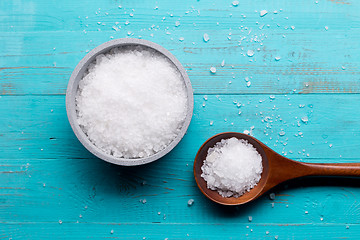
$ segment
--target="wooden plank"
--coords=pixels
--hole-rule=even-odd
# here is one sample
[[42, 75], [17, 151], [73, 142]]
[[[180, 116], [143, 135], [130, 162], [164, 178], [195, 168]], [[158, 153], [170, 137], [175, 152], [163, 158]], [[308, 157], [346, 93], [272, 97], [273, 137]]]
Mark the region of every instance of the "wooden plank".
[[[261, 224], [333, 224], [358, 224], [360, 220], [358, 197], [360, 193], [359, 184], [359, 179], [339, 179], [315, 178], [299, 180], [295, 180], [270, 191], [276, 194], [276, 198], [272, 201], [267, 194], [255, 201], [244, 206], [234, 207], [225, 207], [212, 202], [202, 195], [193, 178], [192, 161], [174, 157], [162, 159], [149, 165], [132, 168], [121, 167], [93, 159], [15, 159], [1, 159], [0, 172], [0, 223], [56, 223], [60, 220], [66, 223], [73, 223], [77, 221], [87, 223], [162, 223], [166, 224], [185, 223], [209, 223], [226, 224], [237, 223], [248, 224], [248, 217], [252, 215], [252, 223]], [[194, 199], [194, 203], [190, 208], [187, 204], [189, 199]]]
[[[286, 154], [288, 157], [305, 161], [316, 161], [317, 158], [330, 159], [341, 162], [345, 159], [360, 158], [357, 152], [360, 142], [360, 113], [353, 109], [357, 109], [360, 95], [294, 95], [261, 95], [207, 95], [207, 102], [202, 95], [195, 95], [195, 105], [193, 118], [187, 134], [170, 156], [185, 159], [192, 159], [200, 146], [206, 139], [219, 132], [251, 130], [253, 135], [280, 153]], [[65, 110], [65, 96], [1, 96], [0, 101], [0, 112], [5, 113], [0, 116], [0, 148], [4, 150], [0, 157], [6, 159], [12, 158], [17, 159], [82, 158], [92, 158], [92, 155], [85, 150], [74, 136], [68, 122]], [[286, 136], [280, 136], [279, 131], [284, 131]], [[236, 106], [239, 101], [241, 107]], [[214, 125], [209, 126], [212, 120]]]
[[[265, 17], [260, 17], [254, 4], [237, 7], [221, 4], [196, 3], [193, 11], [190, 3], [175, 9], [171, 18], [167, 4], [161, 3], [158, 10], [153, 9], [153, 3], [129, 3], [120, 10], [117, 3], [111, 4], [96, 14], [100, 6], [92, 2], [85, 10], [77, 6], [82, 2], [64, 1], [63, 6], [67, 11], [61, 11], [46, 1], [37, 1], [36, 11], [39, 15], [32, 16], [29, 11], [35, 7], [16, 9], [18, 3], [4, 4], [3, 21], [0, 25], [0, 95], [39, 94], [64, 94], [70, 74], [80, 59], [90, 50], [113, 37], [117, 38], [128, 37], [139, 37], [159, 43], [170, 50], [185, 65], [193, 84], [195, 93], [204, 94], [220, 94], [289, 93], [296, 89], [297, 93], [360, 93], [359, 74], [359, 67], [360, 52], [352, 50], [360, 48], [359, 35], [360, 22], [356, 10], [357, 5], [337, 4], [330, 2], [319, 4], [286, 4], [285, 0], [277, 3]], [[117, 21], [121, 22], [122, 27], [118, 32], [112, 29]], [[208, 71], [211, 66], [217, 67], [217, 72], [214, 76]], [[210, 41], [206, 43], [203, 40], [203, 33], [209, 33]], [[255, 50], [255, 56], [250, 58], [246, 55], [248, 50]], [[251, 87], [246, 87], [245, 77], [250, 77]], [[136, 10], [133, 17], [129, 16], [132, 4]], [[279, 11], [281, 5], [284, 10], [277, 14], [271, 13], [273, 9]], [[270, 7], [269, 3], [262, 3], [261, 8]], [[9, 8], [14, 12], [9, 17], [6, 13]], [[51, 16], [40, 14], [51, 11]], [[225, 59], [225, 66], [221, 67], [221, 61]], [[277, 55], [281, 57], [280, 61], [274, 60]], [[181, 26], [175, 27], [176, 21], [180, 22]], [[124, 25], [124, 21], [130, 21], [130, 25]], [[184, 37], [184, 41], [179, 41], [179, 37]], [[24, 24], [24, 17], [29, 20]], [[164, 15], [167, 20], [161, 21]], [[79, 12], [72, 10], [80, 8]]]
[[[286, 40], [280, 40], [281, 34], [269, 33], [266, 44], [260, 52], [256, 52], [256, 56], [250, 59], [246, 54], [247, 49], [257, 47], [252, 43], [245, 47], [238, 46], [238, 42], [223, 39], [220, 34], [228, 35], [226, 30], [219, 31], [212, 38], [214, 42], [205, 43], [201, 41], [202, 34], [197, 35], [196, 45], [178, 42], [164, 33], [153, 38], [146, 36], [142, 38], [154, 41], [168, 48], [183, 64], [187, 70], [193, 85], [195, 93], [235, 94], [240, 93], [248, 94], [255, 93], [288, 93], [296, 89], [296, 93], [360, 93], [358, 62], [360, 58], [359, 53], [351, 50], [357, 47], [358, 31], [345, 38], [348, 32], [340, 32], [335, 38], [331, 38], [330, 49], [324, 47], [323, 40], [315, 40], [326, 38], [327, 32], [316, 34], [305, 50], [297, 42], [289, 39], [305, 38], [307, 31], [300, 34], [290, 33]], [[126, 37], [126, 33], [122, 32], [116, 35], [112, 32], [94, 32], [85, 34], [76, 32], [51, 32], [52, 38], [45, 38], [49, 33], [39, 33], [0, 33], [7, 42], [0, 47], [1, 54], [0, 59], [0, 94], [5, 95], [28, 94], [64, 94], [72, 71], [87, 51], [104, 42], [110, 40], [110, 36], [120, 37]], [[217, 68], [217, 74], [211, 74], [209, 69], [212, 65]], [[182, 31], [187, 36], [193, 36], [195, 32], [189, 31]], [[345, 41], [351, 41], [355, 46], [341, 45]], [[246, 76], [251, 80], [251, 87], [246, 87]], [[277, 46], [281, 43], [289, 46], [285, 49], [281, 49]], [[278, 55], [283, 58], [279, 61], [273, 59]], [[73, 41], [73, 39], [79, 39], [70, 45], [64, 43]], [[226, 63], [224, 67], [220, 66], [223, 59]], [[42, 49], [36, 49], [40, 44]], [[27, 39], [26, 43], [21, 39]]]
[[356, 239], [360, 237], [359, 225], [309, 224], [303, 224], [295, 225], [287, 224], [283, 225], [239, 224], [235, 223], [231, 224], [153, 224], [126, 224], [110, 223], [100, 224], [79, 222], [81, 223], [65, 223], [61, 224], [55, 223], [42, 223], [39, 225], [32, 223], [13, 223], [1, 224], [0, 233], [0, 237], [16, 239], [41, 239], [52, 238], [91, 239], [195, 239], [297, 239], [340, 239], [345, 238]]
[[[66, 0], [62, 1], [61, 5], [43, 0], [25, 2], [13, 1], [0, 3], [1, 14], [0, 31], [9, 32], [62, 30], [75, 31], [81, 31], [85, 28], [90, 30], [105, 29], [111, 29], [117, 21], [121, 27], [132, 30], [148, 28], [152, 25], [163, 27], [174, 27], [175, 21], [181, 20], [180, 28], [192, 28], [194, 21], [199, 29], [203, 26], [211, 29], [216, 22], [225, 23], [225, 27], [230, 27], [236, 24], [253, 24], [257, 21], [264, 24], [270, 24], [273, 20], [282, 25], [288, 24], [288, 28], [296, 22], [297, 27], [311, 29], [324, 28], [325, 24], [337, 28], [350, 28], [359, 23], [358, 14], [359, 3], [355, 1], [349, 1], [344, 4], [338, 4], [334, 1], [324, 1], [318, 4], [311, 0], [307, 0], [301, 3], [294, 1], [279, 0], [275, 2], [259, 1], [255, 2], [249, 1], [240, 3], [238, 7], [232, 6], [231, 2], [205, 0], [201, 2], [165, 1], [149, 1], [145, 2], [139, 1], [124, 1], [120, 2], [114, 1], [99, 2], [95, 0], [85, 2]], [[269, 13], [264, 17], [260, 19], [259, 10], [267, 9]], [[130, 21], [128, 25], [124, 25], [126, 21]], [[277, 14], [272, 13], [276, 10]]]

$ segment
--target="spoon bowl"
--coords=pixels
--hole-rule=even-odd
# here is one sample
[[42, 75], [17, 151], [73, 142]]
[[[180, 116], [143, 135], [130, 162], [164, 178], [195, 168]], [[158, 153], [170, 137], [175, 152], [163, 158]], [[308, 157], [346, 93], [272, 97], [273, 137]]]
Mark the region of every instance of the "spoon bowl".
[[[194, 174], [197, 185], [203, 194], [211, 200], [222, 205], [239, 205], [247, 203], [258, 198], [277, 185], [285, 181], [296, 178], [308, 176], [360, 176], [360, 163], [333, 163], [329, 164], [319, 163], [306, 163], [294, 161], [283, 156], [277, 153], [255, 138], [242, 133], [232, 132], [224, 132], [216, 135], [208, 139], [200, 148], [195, 158], [194, 165]], [[215, 190], [207, 189], [207, 183], [201, 176], [202, 172], [201, 168], [208, 153], [208, 149], [212, 147], [223, 139], [228, 139], [233, 137], [245, 140], [252, 144], [262, 158], [262, 163], [263, 169], [260, 180], [256, 186], [249, 191], [239, 197], [223, 197]]]

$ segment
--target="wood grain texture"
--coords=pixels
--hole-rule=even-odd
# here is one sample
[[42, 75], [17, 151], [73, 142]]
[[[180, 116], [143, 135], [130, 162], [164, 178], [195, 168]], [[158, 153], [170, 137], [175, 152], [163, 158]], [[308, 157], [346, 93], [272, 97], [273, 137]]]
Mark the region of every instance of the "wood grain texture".
[[[193, 178], [192, 165], [197, 150], [206, 139], [220, 132], [246, 130], [280, 154], [295, 160], [312, 163], [319, 162], [353, 163], [360, 162], [360, 116], [359, 107], [360, 80], [359, 1], [345, 0], [294, 1], [272, 0], [241, 1], [237, 7], [232, 6], [232, 1], [95, 1], [79, 1], [15, 0], [0, 2], [0, 238], [9, 239], [82, 239], [86, 238], [159, 239], [251, 239], [306, 239], [359, 238], [359, 200], [360, 194], [359, 179], [313, 178], [289, 182], [274, 189], [275, 201], [265, 196], [248, 205], [230, 208], [217, 205], [205, 198], [198, 189]], [[134, 37], [153, 41], [170, 50], [186, 68], [194, 88], [195, 100], [194, 115], [188, 132], [178, 146], [168, 155], [155, 163], [134, 168], [124, 168], [105, 163], [88, 153], [75, 138], [67, 121], [64, 95], [70, 74], [80, 60], [89, 50], [111, 38]], [[258, 11], [268, 9], [268, 14], [261, 18]], [[246, 55], [248, 49], [256, 52], [252, 58]], [[209, 72], [211, 65], [217, 68], [216, 75]], [[207, 43], [203, 41], [204, 32], [211, 38]], [[191, 207], [187, 206], [188, 199], [196, 200]], [[245, 78], [249, 78], [251, 86], [247, 88]], [[249, 223], [248, 216], [254, 219]]]

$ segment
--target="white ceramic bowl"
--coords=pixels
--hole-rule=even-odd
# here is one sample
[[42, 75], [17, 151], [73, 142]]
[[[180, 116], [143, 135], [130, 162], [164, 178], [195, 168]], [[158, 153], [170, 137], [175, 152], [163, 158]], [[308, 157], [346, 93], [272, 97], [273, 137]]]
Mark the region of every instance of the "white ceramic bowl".
[[[99, 158], [108, 162], [119, 165], [130, 166], [140, 165], [152, 162], [162, 157], [168, 153], [180, 142], [187, 130], [191, 120], [193, 112], [193, 107], [194, 103], [192, 86], [188, 76], [185, 70], [179, 61], [167, 50], [159, 45], [152, 42], [140, 39], [126, 38], [118, 39], [107, 42], [97, 47], [87, 54], [79, 63], [74, 70], [69, 81], [66, 94], [66, 107], [68, 119], [75, 134], [78, 139], [86, 149]], [[75, 104], [75, 99], [78, 89], [78, 85], [90, 63], [94, 61], [97, 55], [109, 52], [112, 48], [126, 46], [142, 46], [147, 47], [156, 51], [163, 55], [173, 63], [180, 73], [184, 81], [187, 90], [188, 108], [187, 115], [180, 132], [174, 140], [166, 147], [162, 150], [148, 157], [132, 159], [118, 158], [104, 152], [92, 143], [80, 127], [77, 121], [77, 116]]]

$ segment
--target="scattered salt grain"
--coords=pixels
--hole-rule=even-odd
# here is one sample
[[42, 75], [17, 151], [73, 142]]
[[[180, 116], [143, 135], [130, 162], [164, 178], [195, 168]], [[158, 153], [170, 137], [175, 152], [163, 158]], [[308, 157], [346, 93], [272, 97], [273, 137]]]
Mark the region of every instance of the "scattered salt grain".
[[276, 56], [275, 59], [277, 61], [278, 61], [282, 58], [280, 56]]
[[194, 199], [189, 199], [187, 203], [189, 205], [187, 206], [192, 206], [194, 202]]
[[235, 7], [239, 5], [239, 1], [236, 0], [232, 2], [232, 5]]
[[254, 56], [254, 51], [252, 50], [248, 50], [247, 52], [247, 56], [251, 57]]
[[221, 65], [221, 67], [224, 67], [225, 63], [225, 60], [222, 60]]
[[260, 13], [260, 17], [266, 16], [265, 15], [269, 12], [267, 10], [261, 10]]
[[208, 34], [206, 32], [203, 36], [203, 38], [204, 42], [208, 42], [209, 40], [210, 39]]
[[324, 27], [326, 31], [330, 28], [327, 26]]
[[248, 221], [251, 222], [252, 222], [253, 219], [252, 216], [248, 216]]
[[173, 141], [178, 134], [186, 117], [187, 103], [186, 88], [181, 75], [173, 64], [163, 56], [156, 52], [147, 48], [134, 47], [130, 48], [114, 48], [108, 53], [97, 56], [95, 61], [91, 63], [83, 78], [79, 83], [79, 88], [76, 98], [76, 109], [78, 116], [78, 123], [91, 142], [105, 153], [118, 157], [129, 158], [138, 158], [150, 156], [163, 149]]
[[110, 233], [113, 234], [114, 232], [114, 230], [111, 230]]
[[216, 68], [215, 67], [211, 67], [210, 70], [211, 73], [214, 74], [216, 73]]
[[269, 197], [271, 200], [275, 200], [275, 195], [276, 197], [275, 193], [270, 193]]
[[208, 154], [201, 169], [202, 169], [202, 176], [207, 183], [207, 187], [212, 190], [217, 190], [222, 197], [239, 197], [257, 185], [261, 177], [262, 169], [262, 159], [260, 155], [253, 146], [245, 140], [233, 137], [233, 138], [222, 140], [213, 147], [208, 150]]
[[301, 118], [302, 122], [307, 123], [308, 122], [308, 118], [309, 117], [305, 116]]

